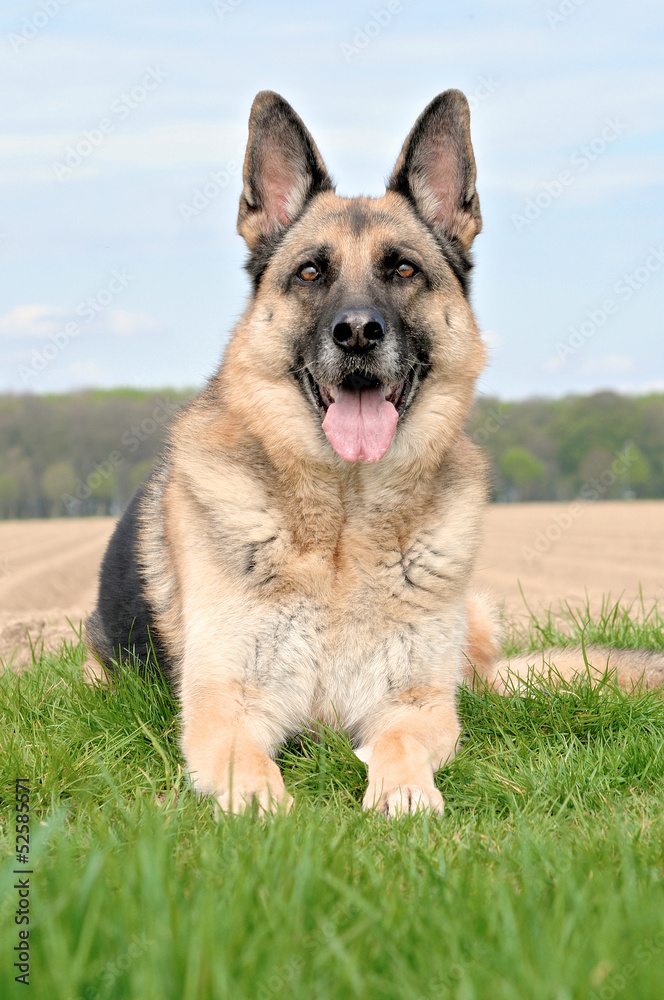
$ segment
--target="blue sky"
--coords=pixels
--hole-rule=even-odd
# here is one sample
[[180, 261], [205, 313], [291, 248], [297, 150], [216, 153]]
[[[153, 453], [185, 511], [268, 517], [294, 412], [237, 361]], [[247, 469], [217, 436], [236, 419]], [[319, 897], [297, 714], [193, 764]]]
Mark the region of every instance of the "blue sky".
[[248, 112], [255, 92], [266, 87], [281, 92], [304, 118], [343, 194], [380, 194], [406, 133], [427, 102], [441, 90], [459, 86], [470, 98], [484, 230], [476, 242], [473, 302], [492, 357], [479, 389], [508, 399], [615, 388], [628, 392], [664, 391], [663, 321], [664, 33], [659, 2], [644, 0], [634, 6], [612, 0], [545, 0], [496, 2], [401, 0], [305, 6], [256, 0], [16, 0], [0, 14], [0, 122], [0, 390], [50, 392], [86, 386], [200, 386], [214, 368], [248, 294], [243, 245], [234, 230]]

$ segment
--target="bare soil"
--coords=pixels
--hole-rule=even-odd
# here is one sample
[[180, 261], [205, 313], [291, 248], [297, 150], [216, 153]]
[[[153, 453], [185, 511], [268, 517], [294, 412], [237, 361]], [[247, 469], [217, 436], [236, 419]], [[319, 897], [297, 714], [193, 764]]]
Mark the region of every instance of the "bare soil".
[[[473, 586], [489, 589], [511, 618], [525, 613], [520, 585], [531, 608], [558, 607], [562, 601], [578, 606], [588, 600], [596, 610], [605, 596], [630, 602], [643, 598], [647, 607], [664, 597], [664, 501], [637, 501], [568, 504], [504, 504], [488, 507], [485, 522], [485, 536], [477, 563]], [[65, 638], [72, 639], [86, 614], [93, 608], [100, 562], [116, 520], [110, 518], [0, 521], [0, 657], [16, 666], [30, 661], [30, 643], [55, 647]]]

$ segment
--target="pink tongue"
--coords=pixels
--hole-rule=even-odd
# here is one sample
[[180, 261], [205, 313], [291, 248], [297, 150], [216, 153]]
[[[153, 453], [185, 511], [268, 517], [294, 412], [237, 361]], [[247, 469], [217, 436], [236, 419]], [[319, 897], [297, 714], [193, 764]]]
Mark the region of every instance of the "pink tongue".
[[335, 390], [335, 400], [329, 407], [322, 425], [328, 440], [339, 456], [348, 461], [377, 462], [385, 455], [393, 438], [398, 420], [398, 413], [393, 404], [385, 399], [381, 387], [353, 391], [337, 386]]

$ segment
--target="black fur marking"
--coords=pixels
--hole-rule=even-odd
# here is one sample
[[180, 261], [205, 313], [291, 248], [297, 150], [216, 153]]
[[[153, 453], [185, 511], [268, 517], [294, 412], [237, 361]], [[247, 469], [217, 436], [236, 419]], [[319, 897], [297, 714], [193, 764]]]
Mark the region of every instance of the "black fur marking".
[[473, 265], [472, 254], [468, 251], [464, 250], [458, 238], [434, 233], [437, 242], [445, 258], [458, 280], [465, 297], [468, 298], [470, 289], [470, 275]]
[[355, 201], [351, 201], [346, 212], [346, 219], [350, 226], [351, 231], [354, 236], [358, 236], [366, 230], [376, 225], [376, 212], [367, 212], [366, 208]]
[[436, 594], [437, 591], [425, 586], [422, 584], [414, 582], [409, 576], [407, 572], [404, 575], [404, 579], [406, 583], [409, 587], [414, 589], [421, 590], [427, 593]]
[[457, 577], [453, 574], [435, 568], [426, 561], [426, 555], [434, 555], [445, 559], [445, 554], [429, 546], [425, 546], [423, 551], [417, 551], [412, 555], [408, 552], [404, 553], [400, 559], [404, 580], [411, 587], [434, 593], [435, 591], [421, 583], [415, 582], [410, 575], [413, 569], [422, 572], [428, 577], [440, 580], [453, 585]]
[[[252, 583], [259, 586], [264, 586], [270, 583], [276, 579], [276, 573], [272, 572], [264, 565], [259, 565], [259, 560], [264, 554], [266, 547], [276, 541], [278, 536], [274, 535], [264, 541], [249, 543], [243, 547], [247, 558], [244, 569], [244, 573], [248, 576], [252, 577]], [[262, 561], [264, 564], [264, 557]]]
[[172, 674], [173, 667], [160, 640], [153, 616], [144, 596], [144, 584], [138, 559], [139, 512], [145, 489], [143, 484], [138, 489], [117, 525], [105, 553], [100, 572], [100, 582], [97, 606], [86, 623], [86, 631], [92, 647], [108, 668], [113, 668], [113, 661], [131, 661], [134, 652], [142, 664], [154, 665], [155, 656], [159, 670], [166, 675]]
[[272, 258], [283, 241], [288, 230], [284, 227], [280, 227], [270, 234], [261, 236], [255, 248], [248, 256], [244, 266], [252, 280], [254, 292], [258, 290], [263, 276]]
[[249, 574], [253, 573], [256, 567], [256, 554], [259, 547], [259, 543], [249, 543], [245, 548], [247, 555], [247, 561], [245, 567], [245, 573]]
[[404, 158], [398, 171], [393, 174], [388, 183], [388, 189], [402, 196], [409, 204], [419, 219], [434, 236], [462, 288], [464, 295], [468, 297], [469, 285], [468, 276], [473, 264], [469, 252], [465, 250], [457, 237], [449, 234], [442, 219], [432, 225], [423, 217], [412, 187], [413, 176], [427, 172], [427, 158], [434, 153], [443, 136], [455, 145], [457, 170], [460, 174], [458, 181], [458, 210], [474, 215], [479, 222], [479, 211], [477, 196], [474, 191], [469, 201], [465, 199], [474, 165], [473, 156], [463, 111], [459, 103], [459, 95], [449, 91], [436, 97], [421, 115], [406, 142]]
[[258, 542], [246, 543], [245, 550], [247, 554], [247, 561], [245, 569], [245, 573], [252, 573], [256, 568], [258, 556], [265, 547], [277, 541], [278, 535], [273, 535], [268, 538]]
[[[465, 250], [458, 239], [429, 227], [418, 211], [417, 206], [409, 191], [402, 192], [418, 221], [422, 225], [433, 235], [442, 254], [461, 286], [464, 296], [468, 298], [470, 287], [470, 273], [473, 267], [472, 253]], [[252, 281], [254, 293], [259, 289], [264, 274], [272, 259], [281, 246], [289, 230], [305, 215], [314, 199], [310, 200], [300, 214], [289, 227], [281, 226], [268, 235], [261, 236], [256, 246], [246, 259], [244, 266]], [[364, 229], [377, 224], [381, 221], [392, 222], [393, 217], [385, 213], [369, 213], [361, 206], [351, 203], [351, 207], [336, 215], [350, 222], [353, 233], [357, 235]], [[313, 255], [320, 264], [328, 280], [335, 277], [330, 272], [330, 248], [322, 247], [318, 254]]]
[[[298, 351], [289, 370], [289, 374], [299, 387], [305, 399], [310, 403], [317, 403], [313, 397], [308, 375], [308, 370], [302, 353]], [[307, 331], [308, 335], [312, 337], [315, 335], [315, 329]]]
[[[306, 213], [310, 205], [309, 201], [300, 213], [289, 227], [281, 226], [268, 235], [261, 236], [255, 248], [249, 255], [244, 265], [252, 280], [254, 292], [258, 290], [263, 276], [272, 259], [282, 244], [288, 232]], [[330, 248], [325, 245], [315, 248], [302, 248], [301, 257], [301, 264], [309, 257], [318, 264], [324, 277], [332, 277], [330, 261]], [[283, 283], [283, 292], [290, 286], [292, 276], [290, 272]]]

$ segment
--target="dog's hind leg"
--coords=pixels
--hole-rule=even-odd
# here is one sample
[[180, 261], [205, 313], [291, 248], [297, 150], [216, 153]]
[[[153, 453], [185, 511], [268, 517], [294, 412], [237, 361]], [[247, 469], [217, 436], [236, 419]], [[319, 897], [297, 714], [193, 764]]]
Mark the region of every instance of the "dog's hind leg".
[[664, 656], [661, 652], [638, 649], [619, 649], [597, 646], [556, 647], [517, 655], [507, 658], [499, 658], [502, 631], [499, 610], [490, 595], [479, 592], [468, 595], [466, 607], [466, 633], [463, 652], [462, 681], [471, 687], [478, 680], [503, 693], [535, 677], [538, 682], [554, 686], [582, 676], [599, 683], [607, 673], [622, 687], [629, 689], [642, 685], [647, 688], [664, 687]]
[[600, 683], [608, 675], [610, 680], [627, 690], [642, 687], [650, 689], [664, 687], [664, 654], [652, 650], [612, 648], [591, 645], [586, 647], [554, 647], [518, 655], [496, 661], [490, 682], [493, 688], [502, 693], [518, 688], [522, 682], [532, 682], [549, 687], [553, 687], [584, 677], [594, 683]]
[[472, 592], [466, 598], [466, 629], [462, 660], [462, 681], [470, 686], [478, 678], [489, 684], [493, 683], [496, 676], [496, 666], [501, 647], [502, 627], [499, 609], [491, 595], [481, 592]]

